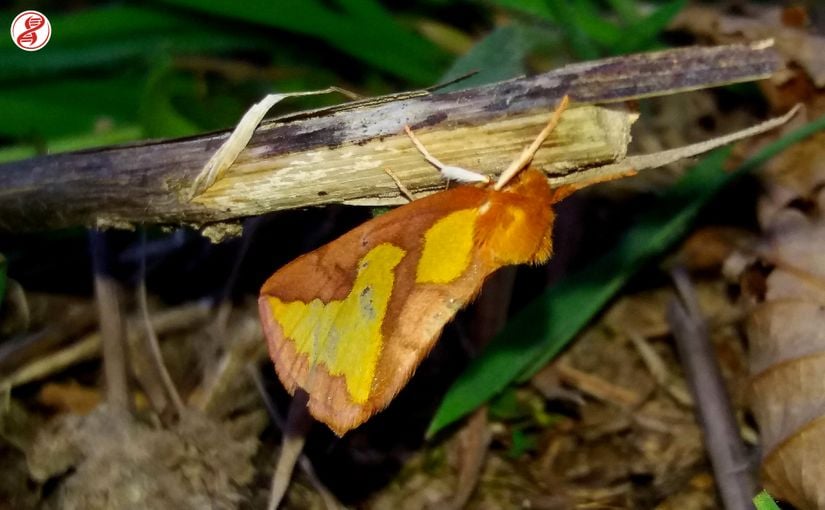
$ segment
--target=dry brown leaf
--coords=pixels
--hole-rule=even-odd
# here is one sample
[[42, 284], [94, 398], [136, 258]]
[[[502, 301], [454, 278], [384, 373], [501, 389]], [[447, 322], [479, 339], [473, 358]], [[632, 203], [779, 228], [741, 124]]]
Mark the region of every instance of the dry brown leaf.
[[759, 204], [758, 216], [765, 235], [752, 251], [759, 259], [742, 276], [743, 296], [753, 304], [745, 326], [750, 342], [751, 407], [760, 429], [763, 450], [762, 477], [766, 488], [774, 495], [802, 509], [825, 508], [825, 486], [821, 482], [825, 477], [825, 394], [822, 375], [825, 369], [825, 222], [825, 138], [819, 135], [807, 139], [772, 161], [763, 174], [766, 191]]
[[680, 264], [693, 271], [718, 271], [722, 266], [727, 258], [735, 251], [743, 246], [751, 245], [753, 238], [753, 234], [741, 228], [728, 226], [707, 226], [699, 229], [692, 233], [684, 242], [677, 256]]

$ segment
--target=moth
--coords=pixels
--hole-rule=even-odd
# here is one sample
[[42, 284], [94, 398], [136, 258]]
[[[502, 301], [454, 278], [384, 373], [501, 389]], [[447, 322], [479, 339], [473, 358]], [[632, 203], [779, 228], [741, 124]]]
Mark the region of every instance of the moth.
[[544, 173], [529, 166], [535, 153], [554, 129], [569, 101], [563, 97], [546, 127], [493, 184], [481, 174], [444, 164], [428, 153], [408, 128], [407, 132], [425, 158], [449, 178], [478, 182], [448, 189], [411, 202], [367, 222], [327, 244], [292, 261], [274, 273], [260, 288], [259, 309], [271, 359], [280, 379], [290, 394], [301, 388], [308, 394], [309, 413], [341, 436], [390, 404], [434, 345], [446, 323], [478, 294], [486, 278], [502, 266], [545, 263], [552, 254], [553, 205], [576, 189], [569, 184], [552, 190]]

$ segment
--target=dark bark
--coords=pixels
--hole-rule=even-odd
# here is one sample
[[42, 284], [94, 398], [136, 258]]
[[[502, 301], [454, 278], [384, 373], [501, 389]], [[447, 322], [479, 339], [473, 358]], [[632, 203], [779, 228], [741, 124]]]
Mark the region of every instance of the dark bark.
[[[19, 231], [75, 226], [129, 226], [148, 223], [205, 225], [281, 209], [398, 195], [391, 180], [381, 169], [390, 167], [413, 191], [435, 187], [440, 177], [428, 168], [401, 133], [405, 123], [424, 133], [435, 132], [449, 142], [437, 157], [456, 165], [469, 160], [477, 170], [489, 172], [512, 155], [501, 158], [490, 157], [496, 150], [511, 150], [532, 137], [522, 133], [506, 142], [498, 142], [497, 122], [550, 112], [561, 96], [568, 93], [576, 104], [615, 103], [638, 97], [659, 95], [769, 77], [781, 64], [774, 51], [756, 46], [732, 45], [706, 48], [695, 47], [574, 64], [537, 76], [517, 79], [455, 92], [386, 97], [353, 102], [322, 110], [294, 114], [263, 123], [224, 178], [196, 199], [189, 202], [186, 193], [207, 160], [228, 136], [227, 132], [48, 156], [0, 165], [0, 229]], [[466, 139], [482, 140], [484, 149], [468, 155]], [[598, 161], [569, 159], [569, 167]], [[567, 141], [562, 137], [556, 142], [561, 151]], [[540, 154], [537, 163], [544, 164], [548, 159]], [[325, 170], [312, 170], [319, 163]]]

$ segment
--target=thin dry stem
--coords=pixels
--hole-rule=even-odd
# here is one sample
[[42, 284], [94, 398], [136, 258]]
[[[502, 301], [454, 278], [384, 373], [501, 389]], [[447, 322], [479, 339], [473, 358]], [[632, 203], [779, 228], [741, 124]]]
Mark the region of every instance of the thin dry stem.
[[711, 343], [706, 322], [701, 311], [693, 286], [686, 271], [681, 267], [670, 272], [680, 298], [669, 303], [667, 316], [675, 338], [679, 356], [691, 389], [696, 406], [697, 417], [704, 431], [704, 439], [724, 508], [742, 510], [752, 508], [751, 498], [755, 492], [755, 485], [747, 453], [739, 433], [732, 407]]
[[308, 431], [313, 421], [307, 408], [309, 396], [304, 390], [297, 389], [291, 402], [285, 428], [283, 430], [282, 446], [272, 478], [271, 489], [267, 510], [276, 510], [285, 495], [292, 477], [296, 463], [301, 455]]
[[213, 154], [230, 137], [230, 133], [213, 133], [191, 138], [41, 157], [0, 165], [0, 229], [22, 231], [81, 225], [132, 228], [137, 224], [163, 223], [207, 226], [273, 211], [337, 203], [383, 205], [402, 202], [397, 187], [388, 183], [381, 168], [392, 168], [416, 195], [439, 188], [441, 180], [427, 167], [402, 132], [407, 123], [439, 158], [489, 175], [499, 173], [524, 147], [525, 133], [545, 125], [545, 112], [566, 93], [576, 102], [554, 133], [557, 144], [540, 149], [532, 162], [557, 178], [563, 173], [575, 181], [576, 169], [616, 162], [624, 157], [632, 117], [615, 113], [628, 100], [769, 77], [782, 65], [777, 53], [761, 44], [683, 48], [574, 64], [544, 74], [458, 91], [435, 94], [423, 91], [380, 97], [282, 117], [259, 125], [247, 144], [231, 144], [239, 155], [219, 159], [232, 165], [202, 172]]
[[108, 273], [108, 253], [105, 234], [94, 230], [90, 235], [93, 260], [95, 297], [97, 304], [103, 355], [103, 361], [106, 395], [106, 401], [112, 408], [125, 410], [129, 408], [129, 394], [126, 367], [126, 331], [121, 309], [118, 284]]
[[[0, 388], [11, 388], [46, 378], [77, 363], [100, 356], [102, 343], [100, 330], [83, 337], [76, 342], [51, 353], [34, 359], [20, 367], [0, 380]], [[152, 319], [153, 329], [159, 334], [192, 327], [205, 321], [210, 312], [208, 307], [200, 303], [194, 303], [164, 311], [155, 315]], [[143, 335], [143, 329], [133, 329], [129, 332], [136, 335]]]
[[[314, 487], [321, 497], [327, 510], [336, 510], [342, 507], [337, 500], [318, 478], [310, 461], [306, 455], [301, 454], [298, 459], [298, 465], [307, 476]], [[265, 406], [270, 417], [277, 427], [282, 431], [286, 429], [285, 423], [268, 394], [266, 389], [255, 365], [247, 364], [247, 371], [255, 386]], [[275, 481], [273, 476], [272, 482], [274, 486]], [[270, 503], [273, 498], [270, 495]]]
[[160, 343], [152, 323], [148, 308], [147, 295], [145, 280], [141, 280], [137, 290], [138, 302], [145, 330], [144, 339], [145, 346], [150, 354], [150, 358], [158, 375], [159, 375], [164, 388], [172, 403], [178, 416], [183, 414], [185, 407], [183, 402], [166, 367], [160, 347]]
[[770, 119], [754, 126], [714, 138], [685, 146], [649, 154], [629, 156], [621, 161], [616, 163], [597, 167], [566, 176], [549, 178], [551, 185], [556, 186], [567, 185], [577, 189], [596, 183], [619, 178], [633, 172], [660, 167], [708, 152], [712, 150], [752, 136], [766, 132], [785, 124], [799, 112], [801, 105], [797, 104], [782, 116]]

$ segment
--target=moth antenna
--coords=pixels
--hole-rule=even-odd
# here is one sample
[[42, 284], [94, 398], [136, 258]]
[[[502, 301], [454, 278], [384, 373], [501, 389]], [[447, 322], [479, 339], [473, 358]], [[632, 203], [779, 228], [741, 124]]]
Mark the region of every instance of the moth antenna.
[[559, 123], [562, 114], [566, 109], [569, 103], [569, 98], [566, 94], [560, 100], [548, 123], [531, 144], [523, 150], [519, 157], [514, 160], [502, 173], [494, 186], [494, 190], [500, 190], [526, 166], [530, 163], [540, 147]]
[[404, 129], [411, 140], [417, 149], [429, 163], [436, 167], [445, 179], [461, 181], [462, 182], [490, 182], [490, 177], [483, 174], [455, 166], [445, 164], [430, 154], [429, 152], [415, 135], [409, 126], [405, 124]]
[[396, 174], [389, 169], [384, 167], [384, 172], [392, 179], [402, 195], [409, 201], [411, 202], [415, 200], [415, 198], [411, 191], [406, 187]]

